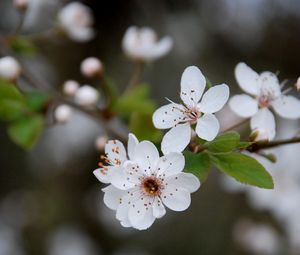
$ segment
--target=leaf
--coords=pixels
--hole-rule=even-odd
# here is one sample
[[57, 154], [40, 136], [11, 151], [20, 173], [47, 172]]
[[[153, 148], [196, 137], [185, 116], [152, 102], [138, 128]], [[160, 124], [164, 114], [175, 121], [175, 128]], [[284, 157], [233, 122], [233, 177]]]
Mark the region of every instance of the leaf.
[[233, 152], [228, 153], [210, 154], [211, 159], [217, 168], [232, 177], [238, 181], [242, 183], [248, 184], [259, 187], [269, 189], [273, 189], [274, 187], [273, 181], [271, 176], [259, 162], [255, 159], [251, 157], [244, 154]]
[[137, 136], [139, 140], [150, 140], [155, 143], [160, 141], [162, 136], [162, 132], [154, 127], [152, 120], [152, 114], [142, 113], [137, 112], [132, 114], [130, 119], [129, 126], [130, 129], [132, 133], [133, 133]]
[[238, 149], [245, 149], [253, 144], [255, 142], [248, 142], [243, 141], [239, 142], [239, 144], [237, 146]]
[[16, 119], [19, 118], [24, 115], [24, 114], [27, 110], [27, 106], [22, 102], [14, 100], [8, 99], [4, 99], [0, 100], [0, 118], [7, 121], [11, 121]]
[[4, 80], [0, 80], [0, 101], [4, 99], [9, 99], [19, 101], [24, 101], [24, 97], [20, 92], [15, 86], [14, 84], [8, 81]]
[[204, 146], [206, 148], [210, 151], [213, 152], [228, 152], [233, 150], [238, 147], [238, 146], [240, 142], [240, 134], [234, 131], [231, 131], [220, 135], [216, 137], [213, 141], [205, 143]]
[[147, 114], [151, 114], [154, 112], [155, 108], [155, 102], [149, 98], [149, 87], [146, 85], [141, 85], [123, 95], [119, 98], [113, 107], [113, 110], [120, 114], [120, 115], [124, 117], [128, 117], [134, 112], [138, 112]]
[[43, 117], [40, 115], [33, 115], [33, 116], [21, 118], [10, 124], [8, 128], [8, 133], [11, 138], [14, 142], [20, 146], [25, 149], [31, 149], [38, 139], [42, 131], [43, 127]]
[[27, 39], [23, 37], [18, 36], [18, 37], [13, 38], [10, 45], [12, 50], [16, 53], [21, 54], [27, 56], [33, 56], [36, 54], [37, 50], [35, 46]]
[[185, 157], [185, 171], [188, 172], [192, 173], [200, 179], [201, 183], [205, 181], [210, 171], [211, 165], [210, 159], [208, 153], [204, 152], [197, 154], [187, 151], [183, 153]]
[[34, 111], [38, 111], [42, 110], [51, 98], [49, 94], [50, 93], [48, 93], [44, 91], [40, 91], [36, 90], [37, 91], [33, 91], [27, 94], [26, 95], [26, 100], [29, 107], [31, 109]]

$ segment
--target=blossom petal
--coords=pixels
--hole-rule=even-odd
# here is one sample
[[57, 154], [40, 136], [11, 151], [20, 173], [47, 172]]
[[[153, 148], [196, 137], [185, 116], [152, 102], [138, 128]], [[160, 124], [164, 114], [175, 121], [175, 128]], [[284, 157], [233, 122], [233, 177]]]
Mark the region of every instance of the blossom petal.
[[151, 47], [151, 50], [145, 51], [145, 59], [149, 61], [154, 60], [163, 56], [167, 54], [171, 49], [173, 45], [173, 41], [171, 37], [167, 36], [164, 37], [153, 45], [153, 47]]
[[128, 151], [128, 155], [129, 159], [132, 159], [134, 155], [135, 149], [136, 146], [139, 142], [135, 135], [131, 133], [128, 136], [128, 143], [127, 147]]
[[126, 169], [122, 168], [116, 168], [116, 170], [111, 173], [110, 178], [111, 184], [115, 186], [117, 188], [122, 190], [126, 190], [134, 187], [135, 185], [135, 183], [131, 181], [128, 177], [128, 175], [126, 171]]
[[175, 152], [172, 152], [168, 154], [160, 158], [160, 159], [157, 166], [158, 170], [158, 175], [162, 175], [167, 176], [176, 174], [182, 172], [183, 168], [184, 170], [185, 160], [183, 154]]
[[214, 113], [220, 110], [225, 104], [228, 100], [229, 96], [229, 87], [225, 84], [220, 84], [222, 85], [218, 85], [214, 86], [204, 93], [199, 107], [201, 112], [206, 113]]
[[166, 180], [167, 183], [177, 187], [180, 187], [185, 189], [189, 191], [189, 192], [193, 192], [197, 191], [200, 187], [200, 182], [198, 178], [194, 175], [190, 173], [185, 173], [183, 172], [181, 173], [167, 177]]
[[279, 81], [277, 77], [274, 73], [267, 71], [263, 72], [262, 72], [259, 77], [260, 89], [260, 93], [268, 95], [269, 94], [270, 94], [275, 98], [279, 96], [280, 96], [281, 92], [280, 85]]
[[245, 94], [240, 94], [242, 95], [236, 95], [232, 97], [229, 101], [229, 105], [232, 111], [241, 117], [246, 118], [253, 116], [258, 110], [258, 101], [253, 98]]
[[122, 190], [116, 188], [112, 185], [110, 185], [102, 189], [103, 193], [104, 191], [104, 202], [107, 207], [115, 211], [120, 204], [120, 202], [122, 199], [126, 194], [126, 192]]
[[171, 129], [164, 136], [161, 145], [161, 149], [162, 151], [165, 155], [171, 152], [182, 152], [186, 147], [189, 143], [191, 139], [191, 128], [189, 123], [184, 123], [186, 124], [179, 124]]
[[258, 95], [260, 87], [259, 79], [259, 75], [252, 69], [244, 63], [239, 63], [235, 68], [235, 76], [238, 83], [242, 90], [252, 95]]
[[251, 118], [250, 123], [251, 129], [253, 130], [257, 129], [268, 133], [269, 139], [270, 140], [274, 139], [276, 133], [275, 130], [275, 119], [273, 113], [267, 108], [262, 108]]
[[186, 210], [189, 206], [191, 202], [191, 198], [190, 193], [188, 190], [172, 185], [167, 185], [165, 189], [163, 191], [161, 196], [162, 198], [163, 203], [170, 209], [176, 211], [182, 211]]
[[166, 213], [166, 210], [160, 198], [157, 197], [153, 203], [152, 207], [153, 211], [153, 215], [155, 218], [159, 218], [163, 217]]
[[189, 107], [194, 107], [199, 101], [202, 95], [206, 85], [206, 80], [199, 68], [195, 66], [190, 66], [185, 69], [182, 75], [181, 80], [181, 91], [180, 96], [185, 105]]
[[110, 176], [111, 172], [113, 172], [115, 167], [113, 166], [106, 166], [105, 169], [106, 167], [105, 171], [104, 168], [99, 168], [93, 171], [93, 173], [98, 180], [103, 183], [110, 183]]
[[173, 127], [184, 119], [184, 108], [182, 105], [178, 104], [170, 103], [172, 104], [165, 105], [159, 108], [154, 112], [153, 117], [152, 116], [154, 126], [159, 129], [167, 129]]
[[272, 102], [272, 105], [277, 114], [283, 118], [294, 119], [300, 118], [300, 100], [295, 97], [282, 95], [282, 96], [278, 98]]
[[159, 159], [159, 153], [157, 149], [154, 144], [148, 141], [142, 141], [136, 146], [134, 155], [134, 159], [142, 169], [140, 170], [146, 173], [149, 173], [156, 168], [156, 165]]
[[124, 145], [118, 140], [109, 140], [105, 146], [105, 153], [109, 160], [114, 164], [118, 165], [123, 162], [128, 159], [127, 158], [126, 151]]
[[219, 123], [216, 117], [212, 114], [205, 114], [204, 116], [198, 119], [196, 127], [196, 130], [195, 130], [198, 136], [203, 139], [209, 141], [213, 140], [217, 135], [219, 131]]

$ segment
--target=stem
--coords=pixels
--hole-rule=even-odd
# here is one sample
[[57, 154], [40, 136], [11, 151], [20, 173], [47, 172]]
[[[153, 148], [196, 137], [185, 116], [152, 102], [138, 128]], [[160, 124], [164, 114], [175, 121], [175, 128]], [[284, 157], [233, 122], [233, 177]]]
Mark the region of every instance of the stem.
[[250, 120], [247, 118], [245, 119], [244, 119], [241, 121], [233, 125], [228, 128], [227, 128], [224, 130], [222, 130], [222, 133], [229, 131], [238, 127], [248, 122]]
[[133, 89], [137, 86], [140, 81], [140, 79], [144, 69], [144, 63], [141, 61], [136, 61], [135, 63], [135, 67], [131, 78], [125, 91], [125, 93]]
[[258, 151], [262, 149], [267, 149], [283, 145], [298, 143], [300, 143], [300, 137], [295, 137], [288, 139], [284, 139], [271, 142], [265, 143], [255, 143], [248, 147], [247, 150], [250, 152], [254, 152]]
[[17, 27], [16, 27], [14, 32], [13, 33], [14, 36], [18, 35], [22, 28], [25, 20], [26, 12], [24, 11], [25, 12], [20, 12], [20, 16], [19, 21]]

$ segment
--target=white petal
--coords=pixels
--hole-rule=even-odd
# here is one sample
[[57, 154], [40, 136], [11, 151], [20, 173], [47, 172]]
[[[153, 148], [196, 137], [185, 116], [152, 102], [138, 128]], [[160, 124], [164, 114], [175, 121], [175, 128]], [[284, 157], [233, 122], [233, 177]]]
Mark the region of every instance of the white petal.
[[177, 187], [180, 187], [185, 189], [189, 191], [190, 192], [194, 192], [200, 188], [200, 182], [198, 178], [194, 175], [190, 173], [183, 173], [185, 172], [181, 173], [167, 177], [166, 180], [167, 183]]
[[189, 123], [184, 123], [186, 124], [179, 124], [171, 129], [164, 136], [161, 145], [161, 149], [162, 151], [165, 155], [171, 152], [182, 152], [186, 147], [189, 143], [191, 139], [191, 128]]
[[258, 101], [253, 98], [245, 94], [240, 94], [242, 95], [236, 95], [232, 97], [229, 101], [229, 105], [232, 111], [241, 117], [246, 118], [253, 116], [258, 110]]
[[227, 101], [229, 97], [229, 88], [226, 84], [222, 84], [220, 85], [214, 86], [204, 93], [203, 97], [200, 104], [200, 111], [206, 113], [214, 113], [218, 111], [224, 106]]
[[188, 190], [172, 185], [167, 185], [165, 189], [163, 191], [161, 197], [164, 204], [170, 209], [176, 211], [181, 211], [186, 210], [189, 206], [191, 202], [191, 198], [190, 193]]
[[263, 130], [269, 134], [269, 140], [270, 140], [274, 139], [275, 135], [275, 120], [274, 116], [271, 111], [267, 108], [262, 108], [251, 118], [250, 123], [251, 129], [254, 130], [256, 129]]
[[167, 54], [171, 49], [173, 45], [173, 41], [171, 37], [165, 36], [159, 41], [154, 44], [152, 48], [147, 51], [146, 50], [144, 58], [149, 61], [154, 60], [163, 56]]
[[159, 129], [166, 129], [170, 128], [174, 126], [183, 120], [184, 116], [183, 111], [184, 111], [184, 107], [182, 105], [178, 104], [171, 103], [171, 104], [166, 105], [159, 108], [154, 112], [153, 117], [152, 116], [154, 126]]
[[272, 105], [277, 114], [283, 118], [296, 119], [300, 117], [300, 100], [295, 97], [291, 96], [286, 96], [282, 95], [282, 96], [278, 98], [272, 102]]
[[185, 104], [186, 106], [191, 107], [195, 106], [199, 101], [202, 95], [206, 85], [206, 80], [199, 68], [195, 66], [188, 66], [184, 71], [181, 78], [181, 91], [180, 96], [182, 100]]
[[135, 149], [136, 146], [139, 142], [135, 135], [131, 133], [128, 136], [128, 143], [127, 147], [128, 151], [128, 155], [129, 159], [132, 159], [134, 155]]
[[195, 130], [198, 136], [203, 139], [209, 141], [213, 140], [217, 135], [219, 131], [219, 123], [216, 117], [212, 114], [205, 114], [204, 116], [198, 119], [196, 127], [196, 130]]
[[119, 140], [109, 140], [105, 146], [105, 153], [108, 158], [113, 164], [118, 165], [128, 159], [127, 158], [125, 147]]
[[93, 171], [93, 173], [98, 180], [103, 183], [110, 183], [110, 176], [111, 172], [113, 172], [115, 167], [111, 166], [107, 166], [105, 170], [103, 168], [99, 168]]
[[175, 152], [172, 152], [168, 154], [160, 158], [160, 159], [157, 166], [158, 168], [158, 173], [156, 174], [160, 175], [164, 174], [164, 176], [167, 176], [176, 174], [182, 172], [183, 168], [184, 170], [185, 160], [183, 154]]
[[262, 72], [259, 77], [260, 87], [260, 92], [261, 94], [270, 95], [275, 98], [279, 96], [280, 96], [281, 93], [279, 81], [277, 77], [274, 73], [266, 71], [264, 72]]
[[152, 172], [150, 171], [156, 169], [156, 165], [159, 159], [159, 154], [157, 149], [154, 144], [148, 141], [142, 141], [136, 146], [134, 156], [134, 161], [136, 161], [143, 172], [148, 173]]
[[120, 202], [122, 199], [126, 194], [126, 192], [122, 190], [116, 188], [112, 185], [110, 185], [102, 189], [103, 193], [104, 191], [104, 202], [107, 207], [115, 211], [120, 204]]
[[156, 218], [160, 218], [164, 216], [166, 212], [166, 210], [160, 198], [157, 197], [153, 203], [152, 207], [153, 211], [153, 216]]
[[235, 76], [238, 83], [241, 88], [242, 89], [246, 92], [252, 95], [258, 95], [260, 86], [258, 81], [259, 77], [258, 73], [257, 73], [252, 69], [244, 63], [239, 63], [235, 68]]
[[115, 186], [117, 188], [122, 190], [126, 190], [134, 187], [135, 185], [135, 183], [131, 181], [128, 177], [126, 170], [123, 168], [115, 168], [117, 169], [110, 174], [110, 178], [111, 184]]

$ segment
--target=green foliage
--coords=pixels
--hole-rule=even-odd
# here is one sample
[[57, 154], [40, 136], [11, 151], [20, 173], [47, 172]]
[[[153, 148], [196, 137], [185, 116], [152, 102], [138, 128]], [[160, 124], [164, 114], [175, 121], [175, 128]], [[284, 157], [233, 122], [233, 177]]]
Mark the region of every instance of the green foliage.
[[211, 163], [209, 155], [205, 152], [204, 152], [197, 154], [187, 151], [185, 151], [184, 154], [186, 162], [185, 167], [185, 171], [193, 174], [199, 178], [202, 184], [205, 181], [210, 171], [211, 165]]
[[33, 147], [40, 135], [42, 131], [43, 127], [43, 117], [40, 115], [34, 115], [32, 116], [24, 117], [17, 120], [11, 123], [8, 128], [8, 133], [11, 138], [14, 142], [20, 146], [25, 149], [29, 149]]
[[259, 187], [269, 189], [273, 189], [274, 187], [273, 181], [271, 176], [259, 162], [255, 159], [251, 157], [244, 154], [233, 152], [223, 153], [210, 154], [210, 157], [215, 166], [220, 170], [242, 183], [248, 184]]
[[236, 131], [232, 131], [220, 135], [216, 137], [213, 141], [209, 142], [207, 142], [202, 146], [208, 150], [212, 152], [228, 152], [233, 150], [237, 148], [240, 142], [240, 137], [239, 133], [235, 132]]
[[34, 111], [39, 111], [43, 110], [43, 109], [50, 99], [51, 98], [49, 94], [49, 93], [42, 91], [33, 91], [27, 94], [26, 95], [26, 101], [30, 109]]
[[16, 53], [27, 56], [33, 56], [36, 54], [37, 50], [35, 46], [26, 38], [19, 36], [14, 38], [13, 38], [10, 45], [11, 49]]

